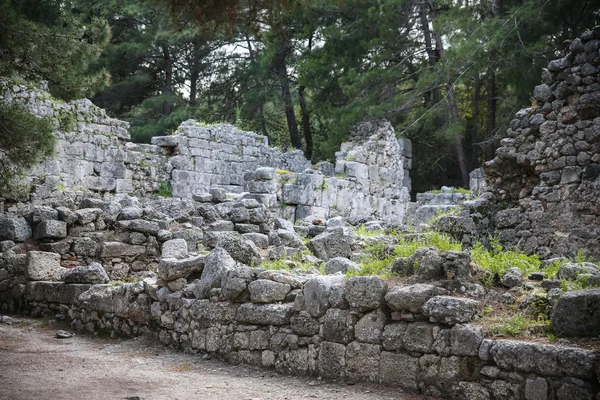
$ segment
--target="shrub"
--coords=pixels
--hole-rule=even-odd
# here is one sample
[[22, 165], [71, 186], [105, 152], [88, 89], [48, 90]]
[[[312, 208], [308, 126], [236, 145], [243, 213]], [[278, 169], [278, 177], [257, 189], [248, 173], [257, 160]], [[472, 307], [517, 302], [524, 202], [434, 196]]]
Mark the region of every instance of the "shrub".
[[489, 277], [485, 283], [490, 285], [498, 281], [509, 268], [515, 267], [521, 269], [526, 276], [532, 272], [538, 271], [541, 263], [537, 254], [529, 255], [517, 250], [508, 250], [504, 251], [498, 240], [495, 239], [491, 241], [491, 250], [489, 250], [480, 242], [476, 242], [470, 253], [472, 260], [478, 267], [490, 273]]

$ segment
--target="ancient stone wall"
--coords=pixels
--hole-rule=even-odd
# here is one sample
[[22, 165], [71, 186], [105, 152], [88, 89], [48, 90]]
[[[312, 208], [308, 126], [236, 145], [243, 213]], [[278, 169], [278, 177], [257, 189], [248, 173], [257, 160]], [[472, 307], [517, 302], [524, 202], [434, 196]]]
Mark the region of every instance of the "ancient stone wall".
[[[41, 204], [66, 197], [79, 199], [91, 195], [132, 194], [143, 197], [157, 192], [159, 188], [172, 190], [172, 197], [189, 199], [208, 193], [211, 188], [221, 188], [230, 193], [249, 192], [268, 196], [255, 196], [288, 219], [300, 219], [310, 215], [326, 218], [340, 215], [359, 223], [379, 219], [395, 226], [404, 225], [410, 185], [411, 149], [408, 139], [396, 139], [393, 127], [386, 121], [370, 122], [359, 125], [353, 132], [353, 141], [343, 144], [335, 165], [325, 162], [314, 168], [300, 150], [284, 151], [268, 146], [268, 138], [251, 132], [244, 132], [230, 125], [207, 126], [192, 120], [182, 123], [173, 135], [152, 138], [152, 145], [129, 143], [128, 123], [107, 117], [105, 112], [84, 99], [66, 104], [52, 99], [44, 89], [18, 84], [2, 83], [0, 101], [24, 103], [34, 115], [51, 117], [55, 123], [57, 141], [56, 154], [28, 171], [19, 183], [22, 194], [0, 193], [7, 198], [26, 198], [30, 192], [29, 200]], [[270, 183], [257, 183], [254, 172], [259, 167], [276, 169], [282, 178]]]
[[155, 278], [120, 286], [60, 283], [56, 282], [30, 282], [26, 284], [21, 306], [35, 316], [61, 314], [71, 319], [75, 328], [91, 332], [101, 331], [124, 335], [153, 334], [164, 344], [194, 354], [210, 354], [235, 364], [244, 363], [294, 374], [320, 376], [329, 379], [376, 382], [445, 398], [468, 399], [550, 399], [561, 400], [597, 398], [599, 359], [596, 351], [530, 342], [485, 339], [481, 328], [462, 323], [477, 312], [477, 302], [438, 294], [434, 285], [388, 289], [385, 281], [376, 277], [357, 277], [347, 280], [342, 276], [308, 278], [279, 271], [247, 269], [225, 274], [219, 290], [213, 289], [204, 297], [196, 298], [189, 289], [174, 292], [165, 287], [157, 287]]
[[572, 255], [582, 248], [595, 257], [600, 256], [600, 248], [598, 240], [600, 236], [600, 77], [598, 70], [600, 63], [600, 29], [596, 27], [571, 43], [564, 57], [550, 62], [542, 75], [543, 83], [534, 89], [535, 106], [521, 110], [511, 122], [505, 138], [496, 152], [496, 157], [485, 165], [487, 180], [497, 212], [494, 219], [496, 230], [504, 243], [521, 246], [529, 252], [535, 251], [546, 257], [553, 255]]

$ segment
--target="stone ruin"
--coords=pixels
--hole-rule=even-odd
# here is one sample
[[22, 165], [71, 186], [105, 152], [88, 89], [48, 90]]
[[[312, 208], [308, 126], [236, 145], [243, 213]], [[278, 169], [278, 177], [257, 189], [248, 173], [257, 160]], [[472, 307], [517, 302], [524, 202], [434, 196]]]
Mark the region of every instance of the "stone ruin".
[[[208, 126], [186, 120], [173, 135], [154, 138], [152, 145], [128, 143], [127, 123], [110, 118], [86, 99], [61, 105], [42, 90], [16, 84], [1, 84], [2, 101], [22, 101], [36, 114], [54, 117], [58, 142], [55, 157], [34, 168], [20, 182], [20, 192], [6, 193], [5, 198], [29, 197], [27, 202], [0, 202], [0, 310], [35, 316], [53, 316], [70, 320], [76, 330], [132, 336], [149, 333], [165, 344], [193, 354], [209, 353], [232, 363], [244, 363], [299, 374], [382, 383], [437, 396], [461, 399], [600, 399], [600, 355], [594, 350], [541, 343], [486, 338], [482, 328], [473, 323], [482, 315], [482, 299], [493, 294], [477, 283], [468, 252], [422, 248], [409, 258], [396, 258], [390, 272], [409, 274], [405, 286], [396, 286], [377, 276], [344, 276], [356, 268], [362, 245], [388, 239], [358, 237], [347, 223], [364, 224], [367, 231], [429, 221], [434, 214], [464, 204], [456, 214], [435, 218], [434, 226], [467, 244], [484, 234], [499, 233], [502, 241], [551, 255], [572, 252], [581, 246], [597, 253], [599, 164], [600, 104], [597, 100], [600, 33], [598, 29], [573, 42], [567, 57], [551, 62], [534, 94], [539, 104], [518, 114], [494, 159], [486, 165], [486, 183], [477, 171], [471, 177], [479, 195], [474, 197], [449, 189], [417, 196], [417, 204], [409, 204], [410, 141], [396, 139], [390, 123], [369, 121], [358, 126], [338, 153], [335, 165], [325, 162], [312, 167], [299, 151], [285, 152], [268, 147], [267, 138], [226, 125]], [[553, 329], [563, 334], [600, 336], [600, 289], [565, 294], [556, 301]], [[505, 287], [519, 286], [524, 278], [510, 274], [502, 277]], [[261, 269], [266, 260], [278, 260], [286, 269]], [[154, 195], [157, 191], [171, 188], [172, 199]], [[585, 265], [594, 274], [598, 267]]]

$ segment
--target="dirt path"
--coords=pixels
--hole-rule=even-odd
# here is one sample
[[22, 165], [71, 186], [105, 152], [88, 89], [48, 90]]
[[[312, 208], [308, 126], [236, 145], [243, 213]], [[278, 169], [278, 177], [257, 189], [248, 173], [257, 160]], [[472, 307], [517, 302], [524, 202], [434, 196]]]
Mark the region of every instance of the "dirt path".
[[12, 325], [0, 324], [0, 399], [8, 400], [117, 399], [140, 400], [169, 399], [278, 400], [291, 399], [421, 400], [427, 398], [373, 385], [362, 384], [352, 385], [326, 382], [313, 378], [302, 378], [292, 377], [248, 366], [234, 366], [215, 360], [206, 360], [199, 356], [192, 356], [170, 350], [161, 345], [142, 338], [122, 340], [103, 339], [85, 335], [64, 339], [55, 339], [55, 331], [64, 327], [56, 325], [42, 326], [39, 320], [19, 319]]

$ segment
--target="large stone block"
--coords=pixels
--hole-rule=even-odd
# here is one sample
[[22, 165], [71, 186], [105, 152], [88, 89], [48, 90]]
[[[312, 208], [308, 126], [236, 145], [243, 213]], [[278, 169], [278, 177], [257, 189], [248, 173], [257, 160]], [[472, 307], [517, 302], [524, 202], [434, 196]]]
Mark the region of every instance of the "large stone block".
[[37, 281], [39, 282], [30, 282], [26, 284], [24, 296], [29, 302], [42, 302], [68, 304], [75, 304], [81, 294], [87, 291], [92, 286], [88, 284], [67, 284], [60, 282]]
[[62, 281], [62, 275], [65, 270], [60, 264], [61, 258], [60, 254], [38, 251], [29, 251], [27, 254], [26, 269], [26, 278], [33, 281]]
[[204, 268], [206, 256], [202, 255], [179, 260], [175, 259], [162, 259], [159, 264], [158, 273], [159, 278], [170, 281], [186, 277], [194, 273], [201, 272]]
[[209, 297], [211, 289], [221, 287], [222, 277], [229, 271], [234, 269], [236, 264], [233, 258], [223, 249], [218, 247], [211, 251], [204, 259], [204, 266], [200, 280], [196, 283], [193, 292], [197, 299], [205, 299]]
[[381, 349], [379, 345], [369, 344], [357, 342], [348, 343], [346, 354], [346, 367], [348, 377], [356, 380], [379, 381], [380, 373], [379, 369], [380, 365], [380, 355]]
[[491, 346], [490, 353], [497, 366], [503, 369], [536, 374], [544, 376], [563, 376], [587, 379], [593, 379], [596, 373], [594, 367], [599, 359], [597, 352], [590, 350], [524, 342], [508, 340], [498, 340]]
[[195, 320], [200, 322], [204, 320], [212, 321], [224, 324], [230, 324], [235, 322], [238, 305], [227, 302], [219, 302], [215, 303], [208, 300], [193, 300], [189, 308], [190, 314]]
[[322, 317], [330, 307], [330, 303], [329, 301], [333, 286], [338, 283], [341, 283], [345, 281], [345, 276], [318, 276], [307, 281], [304, 287], [304, 298], [305, 310], [313, 317]]
[[10, 240], [16, 242], [23, 242], [33, 234], [31, 228], [24, 218], [20, 217], [5, 217], [0, 217], [0, 240]]
[[596, 336], [600, 335], [600, 289], [583, 290], [568, 292], [561, 295], [551, 314], [551, 326], [553, 331], [559, 335], [564, 336]]
[[423, 307], [423, 313], [426, 315], [431, 317], [440, 322], [451, 325], [469, 322], [478, 316], [480, 312], [479, 308], [480, 304], [477, 300], [447, 296], [435, 296], [428, 300]]
[[59, 239], [67, 237], [67, 226], [66, 222], [55, 220], [46, 220], [41, 222], [36, 226], [34, 238], [37, 240], [46, 239]]
[[327, 378], [334, 379], [344, 377], [346, 374], [346, 346], [342, 344], [329, 342], [326, 341], [321, 343], [318, 362], [319, 375]]
[[379, 277], [375, 276], [360, 276], [349, 279], [346, 285], [345, 295], [350, 307], [364, 312], [365, 311], [381, 308], [384, 303], [384, 299], [387, 289], [387, 285], [386, 281]]
[[135, 257], [139, 256], [145, 253], [147, 247], [139, 245], [130, 245], [125, 243], [119, 242], [106, 242], [102, 244], [100, 251], [100, 258], [106, 258]]
[[380, 365], [379, 369], [380, 373], [380, 382], [387, 385], [394, 386], [398, 386], [405, 389], [412, 390], [416, 390], [418, 387], [418, 383], [419, 359], [402, 353], [389, 352], [383, 351], [380, 356]]
[[287, 284], [271, 281], [273, 280], [259, 279], [252, 282], [248, 285], [248, 289], [251, 301], [257, 303], [267, 303], [283, 301], [291, 290], [291, 286]]
[[238, 309], [236, 320], [242, 323], [261, 325], [288, 325], [290, 322], [292, 305], [264, 304], [243, 303]]
[[98, 263], [92, 263], [87, 266], [81, 266], [65, 270], [63, 274], [63, 279], [65, 283], [78, 283], [101, 284], [107, 283], [109, 281], [109, 277], [103, 267]]
[[432, 297], [436, 295], [439, 290], [436, 286], [425, 284], [417, 284], [409, 286], [396, 286], [385, 295], [385, 300], [388, 306], [393, 310], [399, 311], [404, 310], [414, 313], [420, 313], [423, 305]]
[[344, 257], [348, 258], [352, 252], [351, 246], [356, 239], [356, 236], [351, 229], [344, 227], [335, 227], [329, 229], [310, 240], [309, 246], [316, 256], [326, 261], [335, 257]]
[[358, 316], [353, 313], [350, 310], [328, 309], [323, 321], [322, 332], [323, 338], [327, 341], [342, 343], [347, 344], [354, 340], [354, 332], [355, 326], [358, 320]]

